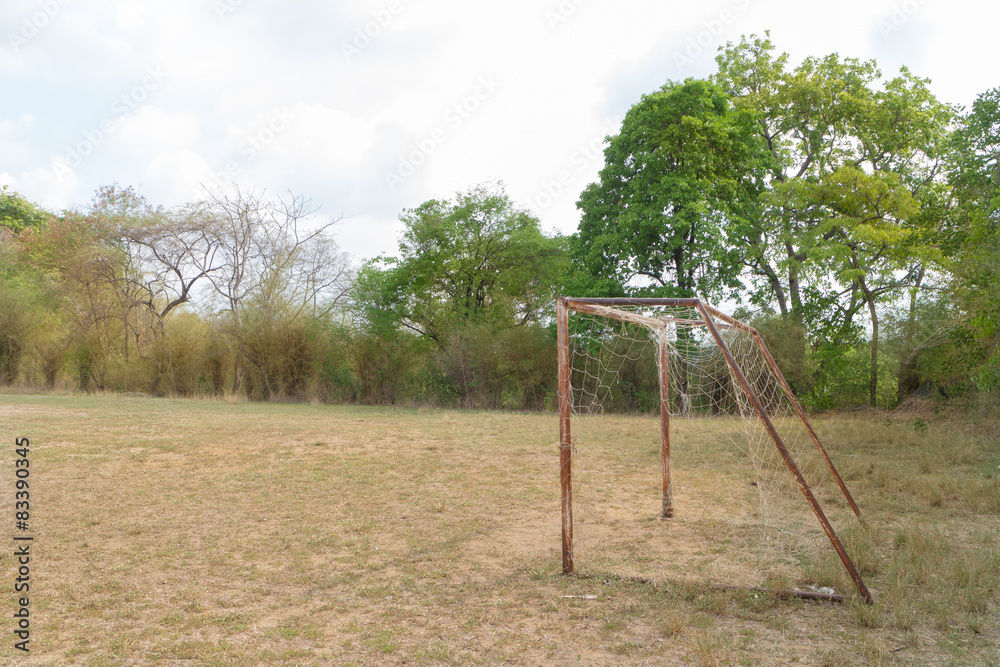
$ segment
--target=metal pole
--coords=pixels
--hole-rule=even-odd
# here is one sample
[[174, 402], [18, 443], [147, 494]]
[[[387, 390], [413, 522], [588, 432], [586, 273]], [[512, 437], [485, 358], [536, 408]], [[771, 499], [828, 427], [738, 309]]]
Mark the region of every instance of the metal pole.
[[699, 303], [698, 307], [705, 319], [706, 324], [736, 378], [747, 394], [748, 398], [775, 444], [786, 465], [795, 477], [802, 491], [817, 517], [820, 523], [865, 602], [869, 604], [873, 603], [873, 599], [856, 568], [836, 534], [833, 528], [812, 492], [807, 482], [798, 468], [758, 399], [750, 384], [738, 366], [706, 309]]
[[639, 305], [656, 305], [674, 307], [696, 307], [701, 302], [697, 299], [693, 298], [632, 298], [624, 297], [602, 298], [589, 298], [563, 297], [572, 304], [588, 304], [612, 306]]
[[659, 342], [658, 340], [660, 375], [659, 373], [661, 438], [662, 480], [662, 518], [671, 518], [674, 513], [671, 479], [670, 444], [669, 384], [668, 359], [668, 346], [666, 338], [666, 327], [660, 329]]
[[565, 299], [559, 298], [557, 302], [558, 391], [560, 435], [560, 469], [562, 516], [562, 557], [564, 574], [571, 574], [573, 570], [573, 538], [571, 461], [572, 453], [571, 426], [572, 400], [569, 355], [568, 313]]

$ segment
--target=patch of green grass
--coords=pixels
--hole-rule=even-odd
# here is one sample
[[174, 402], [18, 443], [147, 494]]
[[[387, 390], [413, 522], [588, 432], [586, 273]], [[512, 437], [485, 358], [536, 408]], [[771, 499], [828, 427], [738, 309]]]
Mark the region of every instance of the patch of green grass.
[[242, 633], [249, 629], [252, 619], [248, 614], [232, 613], [213, 619], [213, 623], [219, 627], [227, 634], [233, 634]]
[[728, 649], [725, 642], [718, 632], [703, 630], [694, 633], [689, 644], [689, 659], [692, 664], [702, 667], [718, 667], [733, 664], [735, 658]]
[[379, 629], [366, 633], [363, 640], [364, 644], [371, 648], [379, 654], [387, 655], [395, 653], [399, 647], [398, 643], [392, 631], [388, 629]]

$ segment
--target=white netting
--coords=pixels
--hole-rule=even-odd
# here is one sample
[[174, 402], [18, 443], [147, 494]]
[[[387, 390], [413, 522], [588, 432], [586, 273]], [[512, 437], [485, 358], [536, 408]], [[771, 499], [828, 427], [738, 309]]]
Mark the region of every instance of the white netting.
[[[837, 565], [830, 568], [831, 543], [746, 391], [696, 308], [641, 305], [612, 307], [576, 305], [569, 313], [569, 347], [572, 408], [574, 555], [579, 569], [661, 579], [687, 579], [739, 586], [797, 587], [835, 584], [844, 594], [851, 585]], [[853, 513], [834, 476], [751, 328], [716, 317], [714, 322], [734, 362], [833, 525], [854, 525]], [[661, 520], [661, 386], [668, 385], [672, 518]], [[664, 359], [668, 372], [660, 374]]]

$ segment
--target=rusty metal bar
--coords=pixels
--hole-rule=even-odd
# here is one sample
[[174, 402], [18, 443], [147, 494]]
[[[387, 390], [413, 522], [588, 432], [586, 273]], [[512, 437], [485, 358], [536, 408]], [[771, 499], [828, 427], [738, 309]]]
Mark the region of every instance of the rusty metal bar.
[[648, 317], [640, 314], [627, 311], [618, 310], [600, 305], [570, 302], [566, 305], [570, 309], [578, 312], [597, 315], [613, 319], [651, 327], [662, 327], [663, 323], [661, 319]]
[[568, 313], [565, 299], [559, 298], [557, 302], [558, 391], [560, 434], [560, 470], [562, 517], [562, 550], [563, 572], [570, 575], [574, 570], [573, 557], [572, 479], [571, 470], [572, 447], [571, 432], [572, 397], [569, 356], [569, 344]]
[[843, 602], [847, 600], [847, 596], [834, 593], [824, 593], [812, 591], [806, 591], [795, 589], [788, 590], [782, 589], [771, 589], [759, 587], [744, 587], [725, 585], [715, 585], [716, 589], [727, 591], [740, 591], [755, 592], [773, 595], [780, 597], [798, 597], [803, 599], [818, 600], [823, 600], [837, 602]]
[[[651, 317], [633, 312], [621, 310], [606, 306], [575, 301], [567, 301], [567, 309], [577, 312], [601, 316], [611, 319], [657, 328], [667, 324], [695, 326], [706, 326], [704, 321], [665, 315], [667, 316]], [[733, 319], [736, 325], [725, 323], [718, 325], [722, 328], [737, 328], [750, 331], [750, 328]]]
[[723, 355], [737, 380], [745, 390], [750, 401], [776, 446], [786, 465], [792, 473], [837, 553], [865, 602], [871, 604], [873, 599], [856, 568], [836, 534], [833, 528], [812, 492], [807, 482], [793, 460], [777, 431], [745, 376], [739, 368], [718, 329], [712, 320], [706, 308], [699, 302], [697, 307], [701, 310], [710, 333], [716, 341]]
[[584, 298], [564, 297], [568, 305], [583, 304], [588, 304], [610, 306], [639, 305], [651, 305], [697, 307], [700, 303], [700, 300], [693, 298], [629, 298], [625, 297], [603, 298]]
[[813, 428], [805, 413], [759, 334], [755, 329], [751, 329], [752, 334], [758, 346], [762, 352], [792, 404], [814, 443], [823, 457], [842, 492], [857, 517], [863, 521], [860, 510], [851, 494]]
[[666, 332], [665, 328], [660, 331], [658, 343], [660, 372], [659, 376], [661, 437], [662, 496], [662, 518], [671, 518], [674, 513], [671, 478], [670, 443], [669, 385], [668, 358], [669, 347], [666, 338]]
[[714, 317], [721, 320], [729, 326], [749, 332], [754, 332], [754, 329], [748, 325], [722, 312], [707, 304], [702, 303], [700, 306]]

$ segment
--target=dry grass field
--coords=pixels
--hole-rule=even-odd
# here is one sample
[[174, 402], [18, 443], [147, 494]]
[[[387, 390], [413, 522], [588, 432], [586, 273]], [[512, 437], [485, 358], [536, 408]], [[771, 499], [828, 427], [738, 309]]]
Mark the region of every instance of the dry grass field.
[[[12, 665], [438, 665], [981, 665], [1000, 664], [1000, 454], [995, 419], [978, 414], [870, 414], [817, 417], [815, 424], [868, 520], [866, 527], [846, 536], [877, 603], [810, 602], [742, 591], [721, 591], [685, 577], [676, 559], [696, 549], [690, 542], [667, 544], [670, 536], [656, 516], [659, 498], [632, 502], [658, 485], [658, 449], [644, 434], [658, 422], [645, 416], [609, 419], [612, 428], [638, 433], [639, 445], [590, 449], [581, 461], [595, 471], [614, 471], [611, 488], [601, 490], [615, 509], [612, 525], [590, 522], [579, 529], [578, 577], [561, 575], [557, 426], [555, 415], [238, 403], [111, 396], [28, 395], [0, 394], [0, 494], [8, 546], [14, 533], [14, 437], [31, 439], [31, 654], [14, 650], [15, 568], [11, 547], [1, 557], [0, 663]], [[710, 455], [687, 460], [691, 476], [712, 477]], [[819, 582], [829, 563], [803, 562]]]

